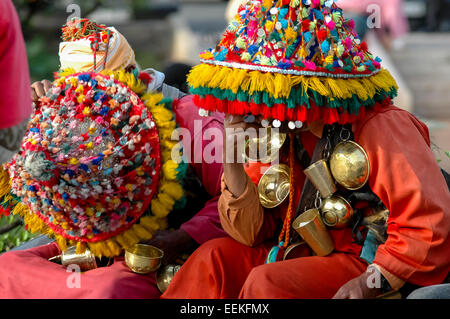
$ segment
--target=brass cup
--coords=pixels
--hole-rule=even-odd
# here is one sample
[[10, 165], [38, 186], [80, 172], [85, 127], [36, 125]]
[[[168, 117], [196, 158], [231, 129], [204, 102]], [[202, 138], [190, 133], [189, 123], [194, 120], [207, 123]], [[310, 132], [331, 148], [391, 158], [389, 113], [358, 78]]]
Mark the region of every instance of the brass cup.
[[125, 251], [125, 261], [128, 267], [134, 272], [140, 274], [146, 274], [158, 270], [161, 264], [161, 261], [164, 255], [164, 252], [156, 247], [150, 245], [140, 244], [136, 244], [130, 249]]
[[289, 194], [290, 184], [290, 171], [288, 166], [283, 164], [274, 165], [269, 168], [261, 178], [258, 185], [258, 190], [260, 201], [262, 206], [266, 208], [273, 208], [278, 206], [287, 198]]
[[370, 163], [366, 152], [360, 145], [352, 141], [345, 141], [338, 144], [335, 148], [330, 158], [330, 169], [333, 176], [337, 183], [349, 190], [357, 190], [362, 188], [367, 182], [369, 178], [370, 168]]
[[157, 271], [156, 278], [157, 286], [161, 293], [163, 293], [166, 291], [175, 275], [179, 270], [181, 267], [181, 265], [168, 265], [162, 268], [161, 268]]
[[298, 216], [293, 222], [292, 226], [300, 235], [317, 255], [318, 256], [326, 256], [331, 253], [334, 249], [334, 244], [327, 230], [325, 225], [322, 220], [318, 209], [311, 209]]
[[321, 208], [322, 220], [327, 226], [339, 228], [343, 228], [347, 226], [351, 219], [354, 213], [353, 208], [347, 200], [340, 196], [333, 195], [323, 201]]
[[70, 265], [78, 265], [83, 272], [98, 268], [95, 256], [87, 249], [83, 254], [76, 254], [76, 246], [70, 247], [59, 256], [54, 257], [51, 259], [59, 259], [62, 266], [66, 267]]
[[[281, 149], [287, 138], [287, 134], [276, 132], [278, 133], [272, 132], [271, 128], [267, 128], [267, 134], [262, 137], [253, 138], [246, 140], [245, 156], [247, 161], [259, 162], [264, 163], [270, 163], [274, 161], [278, 158], [279, 154], [279, 150]], [[265, 154], [261, 154], [262, 151], [261, 146], [262, 144], [266, 144]], [[251, 154], [251, 150], [255, 150], [257, 154]]]
[[320, 193], [322, 198], [326, 198], [334, 194], [337, 190], [336, 186], [330, 171], [326, 160], [322, 159], [309, 166], [308, 168], [304, 170], [304, 173], [313, 184]]

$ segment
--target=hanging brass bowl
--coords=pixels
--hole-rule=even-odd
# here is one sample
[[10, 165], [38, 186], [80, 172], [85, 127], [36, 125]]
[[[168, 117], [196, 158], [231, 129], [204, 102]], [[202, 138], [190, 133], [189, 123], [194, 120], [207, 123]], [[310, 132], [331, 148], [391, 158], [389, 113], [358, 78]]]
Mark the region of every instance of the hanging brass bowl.
[[337, 183], [349, 190], [357, 190], [362, 188], [367, 182], [369, 178], [370, 168], [370, 163], [366, 152], [360, 145], [352, 141], [345, 141], [338, 144], [335, 148], [330, 158], [330, 169], [333, 176]]
[[258, 190], [260, 201], [262, 206], [266, 208], [273, 208], [278, 206], [287, 198], [289, 194], [290, 184], [290, 170], [288, 166], [283, 164], [274, 165], [269, 168], [261, 178], [258, 185]]
[[[278, 158], [280, 150], [284, 144], [287, 138], [287, 134], [272, 131], [272, 128], [267, 128], [267, 134], [261, 137], [251, 138], [246, 141], [245, 156], [247, 161], [259, 162], [266, 163], [270, 163], [274, 161]], [[265, 144], [267, 145], [266, 149], [260, 147]]]
[[354, 211], [352, 207], [348, 201], [342, 197], [337, 195], [333, 195], [323, 201], [321, 208], [321, 213], [323, 222], [329, 227], [342, 228], [346, 227], [349, 223], [354, 213]]

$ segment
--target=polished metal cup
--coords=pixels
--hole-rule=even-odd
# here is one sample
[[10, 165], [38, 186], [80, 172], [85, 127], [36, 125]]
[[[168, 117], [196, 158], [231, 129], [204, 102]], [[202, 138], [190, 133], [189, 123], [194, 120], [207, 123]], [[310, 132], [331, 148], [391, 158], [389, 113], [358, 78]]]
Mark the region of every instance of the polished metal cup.
[[182, 265], [168, 265], [159, 269], [157, 272], [156, 276], [156, 280], [157, 286], [161, 293], [163, 293], [166, 291], [175, 275], [180, 269]]
[[327, 230], [325, 225], [322, 220], [318, 209], [310, 209], [305, 212], [296, 218], [293, 223], [292, 226], [300, 235], [316, 254], [318, 256], [326, 256], [331, 253], [334, 249], [334, 244]]
[[97, 268], [97, 262], [95, 257], [88, 249], [82, 254], [76, 254], [76, 246], [70, 247], [60, 255], [53, 258], [59, 258], [60, 262], [62, 266], [66, 267], [70, 265], [78, 265], [83, 272]]
[[140, 274], [145, 274], [156, 271], [160, 267], [164, 252], [158, 248], [150, 245], [142, 244], [135, 244], [132, 248], [125, 251], [125, 261], [128, 267], [134, 272]]
[[290, 186], [290, 170], [288, 166], [283, 164], [274, 165], [269, 168], [261, 178], [258, 184], [258, 190], [260, 201], [262, 206], [266, 208], [273, 208], [278, 206], [289, 196]]
[[321, 211], [323, 221], [328, 227], [342, 228], [346, 227], [350, 223], [352, 218], [354, 214], [354, 210], [349, 202], [341, 196], [334, 195], [329, 197], [324, 200], [320, 209]]
[[322, 198], [326, 198], [334, 194], [337, 190], [334, 180], [328, 167], [327, 161], [322, 159], [309, 166], [308, 168], [304, 170], [304, 173], [320, 193]]

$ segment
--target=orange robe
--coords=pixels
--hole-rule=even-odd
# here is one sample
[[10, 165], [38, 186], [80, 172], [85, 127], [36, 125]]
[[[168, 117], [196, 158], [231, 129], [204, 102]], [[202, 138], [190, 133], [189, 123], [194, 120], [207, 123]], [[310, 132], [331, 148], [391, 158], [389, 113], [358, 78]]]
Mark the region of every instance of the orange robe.
[[[378, 248], [374, 261], [387, 275], [389, 281], [407, 282], [421, 286], [440, 284], [450, 272], [450, 239], [448, 235], [450, 227], [450, 193], [430, 147], [430, 140], [427, 127], [408, 112], [394, 107], [380, 110], [367, 112], [365, 120], [354, 124], [355, 139], [368, 153], [371, 166], [369, 184], [374, 193], [379, 197], [390, 211], [388, 223], [388, 240]], [[195, 252], [177, 274], [162, 298], [331, 298], [343, 284], [364, 272], [368, 264], [359, 258], [361, 247], [353, 243], [348, 229], [330, 231], [336, 247], [335, 253], [325, 257], [303, 257], [265, 265], [264, 262], [268, 252], [275, 242], [268, 240], [275, 236], [276, 225], [284, 215], [276, 210], [264, 210], [259, 203], [256, 187], [248, 178], [246, 191], [238, 198], [234, 198], [224, 183], [219, 205], [222, 226], [233, 239], [217, 239], [206, 243]], [[300, 188], [304, 183], [299, 183], [296, 188]]]

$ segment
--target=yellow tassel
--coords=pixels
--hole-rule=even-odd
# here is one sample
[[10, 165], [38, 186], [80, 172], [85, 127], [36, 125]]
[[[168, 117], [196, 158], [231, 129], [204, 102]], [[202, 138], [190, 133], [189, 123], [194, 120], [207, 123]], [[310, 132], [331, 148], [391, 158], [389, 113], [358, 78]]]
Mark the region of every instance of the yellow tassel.
[[2, 197], [9, 193], [11, 189], [10, 178], [8, 171], [3, 168], [3, 166], [0, 166], [0, 197]]
[[[327, 77], [312, 77], [304, 76], [284, 75], [276, 73], [272, 74], [258, 71], [250, 71], [239, 69], [231, 69], [219, 66], [205, 64], [201, 64], [192, 69], [188, 78], [189, 85], [195, 89], [201, 87], [218, 88], [224, 90], [229, 89], [235, 94], [240, 90], [251, 93], [258, 91], [263, 91], [268, 92], [273, 98], [288, 98], [293, 88], [298, 89], [299, 86], [311, 89], [329, 98], [350, 98], [355, 94], [362, 99], [373, 98], [377, 91], [381, 89], [389, 91], [393, 88], [399, 88], [391, 75], [387, 70], [382, 69], [379, 73], [366, 78], [344, 79], [334, 79]], [[301, 50], [300, 57], [303, 53]]]
[[164, 176], [168, 179], [171, 180], [175, 180], [177, 176], [178, 172], [177, 173], [178, 164], [172, 160], [169, 160], [164, 164], [162, 168]]
[[132, 231], [133, 230], [135, 235], [141, 240], [149, 240], [152, 236], [152, 234], [144, 227], [138, 224], [134, 224], [132, 227]]
[[110, 251], [112, 252], [113, 256], [117, 256], [121, 254], [122, 250], [122, 249], [114, 239], [111, 239], [106, 242]]
[[159, 218], [166, 217], [170, 211], [166, 206], [162, 204], [158, 198], [154, 198], [151, 203], [151, 210], [154, 215]]
[[159, 224], [157, 223], [157, 219], [155, 216], [149, 217], [151, 216], [145, 216], [140, 218], [140, 225], [144, 227], [151, 232], [154, 232], [160, 228]]
[[183, 189], [179, 183], [171, 182], [167, 182], [160, 186], [160, 192], [167, 194], [176, 200], [178, 200], [182, 198], [183, 194]]
[[82, 242], [78, 242], [76, 245], [76, 254], [81, 254], [85, 253], [85, 252], [87, 248], [86, 244]]

